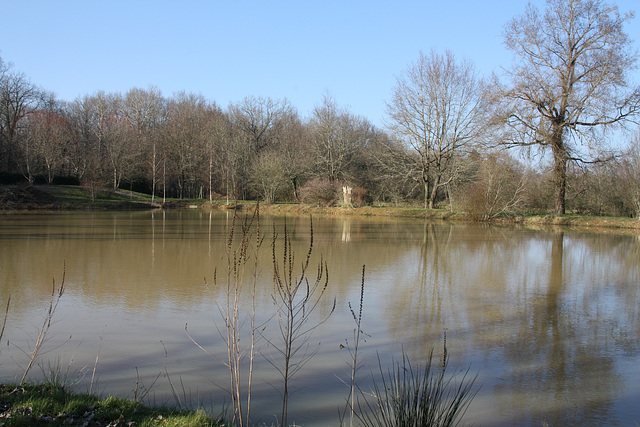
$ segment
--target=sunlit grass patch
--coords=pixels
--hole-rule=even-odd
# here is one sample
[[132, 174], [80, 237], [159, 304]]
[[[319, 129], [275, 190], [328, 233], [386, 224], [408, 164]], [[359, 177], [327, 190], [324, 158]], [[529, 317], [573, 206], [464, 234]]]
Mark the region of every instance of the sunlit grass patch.
[[202, 411], [180, 411], [172, 408], [162, 407], [151, 408], [133, 400], [111, 396], [104, 398], [85, 393], [75, 393], [62, 386], [45, 382], [37, 384], [6, 384], [0, 385], [0, 424], [8, 427], [17, 426], [47, 425], [51, 426], [72, 425], [122, 425], [151, 426], [161, 425], [166, 426], [223, 426], [222, 421]]

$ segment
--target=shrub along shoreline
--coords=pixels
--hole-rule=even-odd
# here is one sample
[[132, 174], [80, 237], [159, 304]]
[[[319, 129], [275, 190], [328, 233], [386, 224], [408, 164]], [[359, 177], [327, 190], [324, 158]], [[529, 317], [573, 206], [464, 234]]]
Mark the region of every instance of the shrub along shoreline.
[[[159, 209], [177, 209], [190, 208], [210, 210], [236, 210], [252, 212], [258, 204], [254, 201], [236, 201], [196, 199], [168, 199], [163, 201], [162, 197], [156, 197], [152, 204], [151, 195], [123, 190], [103, 190], [93, 193], [87, 188], [75, 186], [55, 185], [23, 185], [21, 186], [0, 186], [0, 211], [6, 212], [40, 210], [143, 210], [152, 208]], [[542, 228], [550, 226], [562, 226], [609, 230], [615, 229], [632, 233], [640, 233], [640, 219], [590, 216], [575, 214], [558, 215], [545, 213], [510, 215], [499, 215], [488, 218], [476, 213], [466, 212], [454, 212], [444, 209], [428, 209], [412, 206], [323, 207], [298, 203], [260, 204], [260, 211], [265, 214], [286, 215], [349, 216], [402, 218], [409, 218], [456, 222], [479, 222], [503, 225], [517, 225], [533, 228]]]

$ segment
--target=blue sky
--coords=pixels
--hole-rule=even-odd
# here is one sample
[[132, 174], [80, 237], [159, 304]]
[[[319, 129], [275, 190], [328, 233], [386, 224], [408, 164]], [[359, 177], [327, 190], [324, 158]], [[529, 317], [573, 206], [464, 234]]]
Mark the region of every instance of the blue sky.
[[[384, 125], [385, 101], [389, 99], [396, 77], [422, 52], [451, 50], [458, 58], [472, 61], [480, 73], [486, 75], [509, 63], [511, 57], [502, 44], [502, 30], [507, 21], [523, 12], [527, 2], [523, 0], [355, 1], [135, 1], [0, 0], [0, 10], [3, 17], [0, 27], [0, 56], [45, 89], [55, 92], [59, 99], [68, 101], [100, 90], [125, 93], [130, 88], [156, 86], [166, 97], [180, 91], [200, 93], [224, 108], [250, 95], [289, 100], [306, 118], [327, 91], [338, 104], [380, 126]], [[640, 17], [636, 17], [625, 29], [640, 48]], [[636, 9], [640, 3], [633, 0], [618, 0], [621, 12]], [[534, 0], [533, 4], [544, 7], [544, 0]]]

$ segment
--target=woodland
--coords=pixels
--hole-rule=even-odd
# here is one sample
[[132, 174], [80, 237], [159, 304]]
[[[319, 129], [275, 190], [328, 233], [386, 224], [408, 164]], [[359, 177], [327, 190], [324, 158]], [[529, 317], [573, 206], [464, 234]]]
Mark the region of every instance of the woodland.
[[621, 14], [616, 6], [594, 0], [549, 0], [544, 11], [531, 6], [503, 28], [504, 45], [513, 55], [513, 64], [489, 76], [480, 76], [472, 63], [456, 57], [453, 52], [423, 52], [399, 74], [387, 104], [384, 129], [339, 105], [327, 92], [306, 118], [285, 98], [278, 99], [250, 96], [224, 107], [200, 94], [180, 92], [166, 97], [157, 87], [131, 88], [122, 93], [97, 92], [63, 101], [0, 57], [0, 185], [75, 184], [96, 191], [125, 189], [147, 193], [155, 197], [254, 200], [264, 203], [299, 202], [324, 206], [406, 205], [474, 212], [486, 218], [515, 213], [572, 213], [640, 218], [640, 137], [637, 130], [640, 90], [628, 78], [637, 65], [636, 51], [623, 26], [634, 14]]

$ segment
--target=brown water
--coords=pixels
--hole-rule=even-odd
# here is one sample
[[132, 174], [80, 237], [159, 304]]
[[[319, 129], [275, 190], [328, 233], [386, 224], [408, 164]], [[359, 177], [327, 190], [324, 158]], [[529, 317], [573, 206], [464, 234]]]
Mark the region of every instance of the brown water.
[[[426, 224], [420, 221], [342, 218], [314, 218], [313, 279], [317, 262], [326, 261], [330, 277], [327, 295], [315, 311], [316, 320], [330, 312], [335, 297], [337, 311], [311, 336], [309, 351], [319, 351], [294, 379], [289, 419], [303, 425], [335, 425], [348, 393], [349, 353], [339, 345], [352, 345], [354, 325], [347, 303], [358, 306], [362, 267], [366, 265], [363, 323], [366, 341], [361, 343], [359, 379], [365, 390], [372, 370], [377, 371], [377, 356], [386, 364], [405, 351], [417, 365], [433, 347], [436, 360], [441, 357], [445, 330], [451, 371], [469, 369], [481, 388], [464, 419], [476, 425], [634, 425], [640, 422], [640, 241], [636, 236], [563, 231], [533, 231], [472, 225]], [[185, 334], [185, 323], [197, 341], [217, 356], [225, 357], [225, 345], [217, 330], [224, 327], [218, 306], [225, 299], [226, 244], [231, 218], [225, 213], [171, 211], [123, 213], [37, 213], [0, 215], [0, 305], [11, 295], [11, 305], [0, 355], [0, 381], [19, 379], [28, 360], [27, 355], [47, 308], [53, 280], [59, 283], [65, 270], [67, 286], [42, 353], [29, 378], [36, 379], [57, 369], [82, 392], [88, 389], [95, 365], [94, 392], [143, 397], [152, 403], [200, 405], [220, 411], [227, 397], [228, 372], [221, 364], [197, 348]], [[253, 420], [274, 423], [280, 410], [280, 377], [267, 360], [277, 354], [265, 340], [276, 341], [278, 325], [271, 319], [258, 346], [252, 405]], [[284, 217], [262, 217], [261, 228], [266, 237], [258, 259], [257, 318], [264, 321], [273, 315], [271, 245], [273, 226], [282, 238]], [[298, 266], [308, 248], [310, 230], [308, 218], [286, 218]]]

